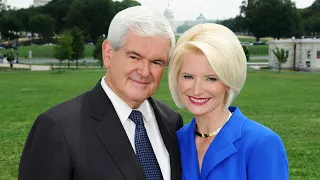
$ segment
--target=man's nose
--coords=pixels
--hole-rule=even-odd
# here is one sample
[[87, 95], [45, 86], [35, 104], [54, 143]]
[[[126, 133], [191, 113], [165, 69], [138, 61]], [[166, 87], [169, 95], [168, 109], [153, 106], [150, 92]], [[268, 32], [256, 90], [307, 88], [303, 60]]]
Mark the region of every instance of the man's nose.
[[148, 77], [150, 74], [150, 68], [149, 63], [145, 61], [141, 61], [139, 65], [138, 73], [143, 77]]

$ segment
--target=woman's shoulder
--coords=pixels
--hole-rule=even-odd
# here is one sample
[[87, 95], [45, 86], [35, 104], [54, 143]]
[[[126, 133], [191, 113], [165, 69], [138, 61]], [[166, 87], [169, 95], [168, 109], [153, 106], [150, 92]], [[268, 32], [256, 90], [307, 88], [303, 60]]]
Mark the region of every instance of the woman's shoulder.
[[250, 149], [251, 149], [255, 147], [266, 147], [270, 145], [272, 145], [274, 148], [279, 149], [284, 152], [285, 152], [285, 148], [281, 138], [276, 132], [270, 129], [270, 128], [250, 119], [247, 119], [243, 125], [241, 132], [241, 141], [239, 141], [243, 143], [240, 143], [242, 147], [246, 147]]
[[195, 125], [195, 122], [194, 117], [190, 122], [186, 124], [176, 132], [177, 136], [177, 137], [180, 143], [181, 137], [186, 136], [190, 129], [191, 128], [193, 129]]

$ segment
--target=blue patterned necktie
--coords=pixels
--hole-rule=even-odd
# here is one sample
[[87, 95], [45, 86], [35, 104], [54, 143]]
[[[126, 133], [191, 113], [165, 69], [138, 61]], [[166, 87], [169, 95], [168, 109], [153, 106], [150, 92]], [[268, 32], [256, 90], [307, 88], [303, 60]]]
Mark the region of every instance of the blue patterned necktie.
[[130, 115], [129, 117], [136, 125], [134, 138], [135, 144], [136, 155], [139, 162], [145, 175], [147, 180], [163, 180], [162, 173], [153, 150], [147, 134], [146, 130], [144, 126], [142, 113], [140, 111], [134, 110], [133, 110]]

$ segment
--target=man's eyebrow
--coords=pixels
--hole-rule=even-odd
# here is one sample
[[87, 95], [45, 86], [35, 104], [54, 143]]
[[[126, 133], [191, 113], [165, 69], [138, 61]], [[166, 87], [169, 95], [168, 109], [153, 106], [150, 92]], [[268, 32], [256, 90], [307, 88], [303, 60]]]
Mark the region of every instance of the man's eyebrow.
[[126, 54], [128, 55], [132, 54], [142, 58], [144, 57], [138, 53], [134, 51], [126, 50]]

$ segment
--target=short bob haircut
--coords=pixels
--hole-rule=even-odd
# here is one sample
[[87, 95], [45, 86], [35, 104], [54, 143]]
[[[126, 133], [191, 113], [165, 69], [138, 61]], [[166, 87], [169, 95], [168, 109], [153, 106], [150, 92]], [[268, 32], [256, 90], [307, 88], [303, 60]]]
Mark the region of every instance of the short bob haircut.
[[225, 107], [228, 108], [236, 97], [240, 92], [246, 80], [247, 68], [247, 63], [245, 54], [241, 45], [236, 35], [229, 29], [221, 25], [210, 23], [205, 23], [194, 26], [183, 34], [178, 41], [170, 59], [168, 74], [169, 88], [174, 101], [179, 108], [183, 108], [184, 106], [180, 100], [177, 88], [178, 77], [181, 69], [184, 54], [188, 52], [199, 53], [203, 53], [207, 58], [211, 67], [221, 81], [230, 88], [226, 94]]
[[169, 38], [171, 46], [169, 54], [173, 51], [175, 44], [175, 37], [173, 31], [169, 22], [164, 15], [159, 12], [147, 7], [143, 6], [133, 6], [135, 7], [130, 7], [119, 12], [115, 16], [112, 20], [109, 27], [107, 39], [110, 43], [114, 51], [118, 51], [125, 44], [127, 35], [130, 29], [135, 33], [141, 37], [156, 37]]

